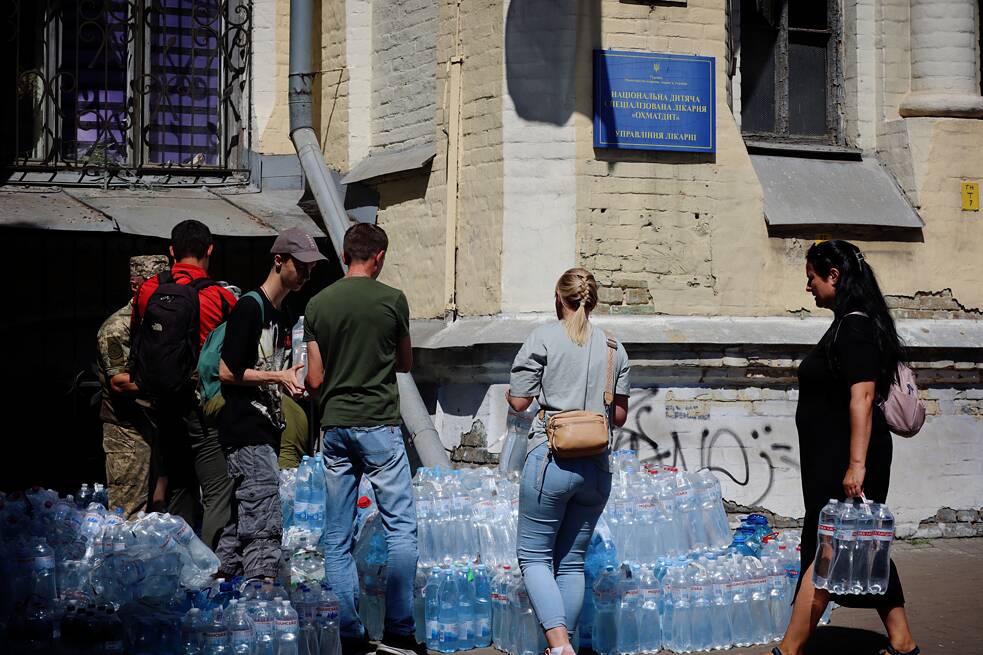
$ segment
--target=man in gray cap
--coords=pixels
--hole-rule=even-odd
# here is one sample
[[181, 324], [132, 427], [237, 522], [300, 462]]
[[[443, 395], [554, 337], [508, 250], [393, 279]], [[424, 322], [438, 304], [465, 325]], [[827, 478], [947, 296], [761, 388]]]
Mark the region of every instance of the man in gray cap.
[[[132, 302], [128, 302], [104, 321], [97, 334], [99, 376], [102, 387], [102, 401], [100, 416], [103, 422], [103, 447], [106, 457], [106, 470], [110, 507], [123, 507], [127, 518], [146, 508], [150, 491], [153, 428], [142, 409], [136, 402], [130, 388], [126, 367], [131, 344], [130, 331], [132, 312]], [[166, 255], [148, 255], [130, 257], [130, 286], [132, 293], [146, 280], [163, 271], [168, 270], [169, 261]]]
[[218, 416], [219, 441], [225, 451], [229, 475], [233, 482], [231, 519], [222, 532], [216, 551], [220, 559], [222, 576], [244, 575], [248, 578], [274, 579], [278, 573], [281, 553], [282, 517], [278, 488], [279, 474], [277, 454], [285, 425], [281, 394], [299, 397], [304, 391], [300, 378], [301, 362], [284, 368], [294, 317], [288, 315], [283, 302], [290, 292], [301, 288], [309, 278], [316, 262], [324, 259], [312, 237], [300, 229], [290, 228], [280, 233], [271, 248], [272, 266], [266, 279], [259, 288], [243, 295], [233, 309], [227, 322], [219, 369], [222, 395], [226, 404]]

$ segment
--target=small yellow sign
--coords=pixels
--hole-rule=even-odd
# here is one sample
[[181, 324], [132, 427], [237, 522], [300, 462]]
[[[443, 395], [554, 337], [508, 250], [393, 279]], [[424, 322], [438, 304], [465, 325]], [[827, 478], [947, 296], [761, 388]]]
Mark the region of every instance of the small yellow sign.
[[980, 211], [980, 189], [979, 182], [968, 182], [964, 181], [962, 184], [962, 211]]

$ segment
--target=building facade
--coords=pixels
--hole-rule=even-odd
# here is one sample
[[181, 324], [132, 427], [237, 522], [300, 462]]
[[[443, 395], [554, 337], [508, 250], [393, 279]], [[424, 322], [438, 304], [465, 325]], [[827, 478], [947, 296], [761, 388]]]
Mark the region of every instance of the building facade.
[[[554, 284], [561, 271], [578, 264], [593, 270], [601, 285], [597, 322], [623, 339], [633, 360], [632, 414], [618, 444], [639, 448], [642, 457], [691, 469], [711, 465], [723, 477], [726, 497], [743, 507], [763, 507], [785, 517], [801, 516], [795, 421], [797, 363], [831, 321], [804, 291], [804, 252], [816, 238], [848, 238], [861, 246], [876, 272], [912, 351], [930, 418], [922, 435], [896, 443], [892, 499], [906, 534], [976, 535], [983, 498], [983, 324], [979, 321], [983, 298], [983, 226], [962, 183], [983, 179], [983, 101], [980, 94], [980, 9], [977, 0], [834, 0], [806, 3], [766, 0], [575, 1], [535, 0], [468, 3], [432, 0], [350, 0], [322, 3], [314, 38], [320, 57], [319, 128], [327, 164], [376, 194], [377, 218], [392, 240], [383, 279], [406, 290], [415, 319], [416, 378], [425, 384], [446, 448], [456, 448], [464, 432], [479, 451], [461, 458], [487, 459], [475, 434], [487, 433], [490, 452], [505, 429], [503, 390], [511, 358], [532, 326], [551, 317]], [[596, 49], [709, 56], [715, 58], [715, 153], [688, 153], [594, 148], [593, 141], [593, 54]], [[259, 152], [290, 152], [286, 121], [288, 1], [257, 3], [254, 133]]]

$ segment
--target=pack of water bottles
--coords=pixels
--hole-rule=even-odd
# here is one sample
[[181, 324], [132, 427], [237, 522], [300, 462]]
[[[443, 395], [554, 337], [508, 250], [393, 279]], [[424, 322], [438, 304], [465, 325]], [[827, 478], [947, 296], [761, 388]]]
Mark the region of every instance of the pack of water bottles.
[[813, 573], [813, 581], [816, 588], [824, 589], [837, 594], [885, 594], [889, 582], [891, 545], [894, 539], [895, 519], [887, 505], [858, 499], [854, 501], [841, 502], [831, 498], [828, 503], [821, 511], [817, 536], [817, 548]]
[[252, 581], [240, 595], [232, 586], [212, 598], [195, 598], [180, 620], [180, 648], [176, 651], [188, 655], [217, 655], [225, 652], [246, 655], [342, 655], [338, 625], [338, 598], [326, 584], [311, 586], [305, 584], [297, 585], [289, 599], [282, 585]]
[[323, 463], [321, 452], [312, 457], [305, 455], [296, 469], [282, 470], [279, 490], [283, 515], [283, 547], [288, 550], [298, 548], [301, 542], [311, 545], [319, 544], [324, 528], [326, 502], [327, 502]]
[[467, 469], [457, 470], [420, 468], [414, 480], [414, 491], [417, 514], [418, 536], [421, 565], [428, 568], [440, 564], [481, 562], [490, 567], [515, 563], [518, 502], [518, 484], [510, 478], [500, 476], [492, 469]]

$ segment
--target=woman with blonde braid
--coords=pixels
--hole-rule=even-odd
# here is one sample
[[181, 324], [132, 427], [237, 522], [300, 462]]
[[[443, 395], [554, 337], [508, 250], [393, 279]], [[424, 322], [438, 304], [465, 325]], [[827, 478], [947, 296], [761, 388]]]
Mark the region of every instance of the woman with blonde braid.
[[[555, 458], [549, 451], [545, 429], [548, 418], [566, 410], [608, 411], [609, 423], [621, 427], [627, 418], [629, 385], [629, 359], [622, 345], [592, 326], [589, 317], [597, 302], [597, 284], [592, 274], [583, 268], [572, 268], [560, 277], [555, 292], [556, 321], [535, 329], [522, 346], [513, 363], [507, 401], [515, 411], [525, 411], [536, 397], [542, 410], [532, 424], [521, 480], [518, 531], [518, 559], [531, 603], [546, 636], [551, 655], [572, 655], [571, 637], [578, 621], [584, 594], [584, 558], [588, 543], [610, 493], [611, 481], [607, 451], [594, 456]], [[609, 348], [613, 348], [613, 376], [614, 398], [609, 411], [605, 403]]]

